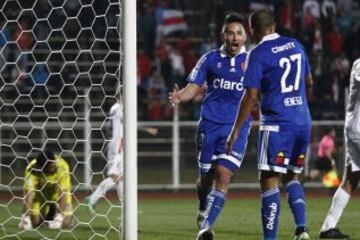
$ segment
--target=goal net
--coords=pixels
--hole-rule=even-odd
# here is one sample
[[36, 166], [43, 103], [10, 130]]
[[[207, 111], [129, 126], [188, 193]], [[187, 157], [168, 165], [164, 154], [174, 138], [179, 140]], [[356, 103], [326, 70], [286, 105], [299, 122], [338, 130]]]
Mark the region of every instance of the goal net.
[[[0, 0], [0, 157], [0, 239], [120, 239], [122, 210], [115, 191], [111, 191], [96, 204], [95, 213], [89, 212], [84, 200], [106, 176], [108, 136], [106, 132], [106, 123], [109, 118], [109, 110], [116, 101], [115, 97], [122, 85], [120, 78], [122, 52], [121, 29], [123, 0]], [[25, 169], [29, 163], [44, 146], [49, 146], [69, 164], [71, 179], [71, 191], [74, 221], [71, 227], [60, 231], [51, 229], [45, 224], [29, 230], [22, 230], [17, 228], [22, 216], [22, 206], [24, 198], [23, 190]]]

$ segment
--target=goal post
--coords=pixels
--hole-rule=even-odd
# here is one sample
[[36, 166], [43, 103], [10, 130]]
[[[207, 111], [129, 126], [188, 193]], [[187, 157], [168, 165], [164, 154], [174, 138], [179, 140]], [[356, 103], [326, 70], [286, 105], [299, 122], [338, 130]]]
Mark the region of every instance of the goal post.
[[124, 233], [124, 240], [137, 240], [138, 211], [137, 204], [137, 121], [137, 82], [136, 59], [136, 1], [132, 0], [125, 0], [124, 3], [123, 46], [124, 60], [123, 65], [124, 69], [123, 74], [125, 105], [124, 119], [125, 121], [124, 131], [125, 143], [124, 182]]

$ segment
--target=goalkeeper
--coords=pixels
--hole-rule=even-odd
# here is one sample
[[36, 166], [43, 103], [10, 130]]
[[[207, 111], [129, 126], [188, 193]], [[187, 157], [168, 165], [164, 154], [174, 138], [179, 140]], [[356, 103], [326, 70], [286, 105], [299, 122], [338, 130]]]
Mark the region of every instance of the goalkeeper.
[[53, 153], [52, 151], [45, 149], [44, 151], [39, 153], [37, 157], [30, 162], [25, 171], [24, 195], [23, 210], [23, 214], [18, 228], [26, 230], [40, 226], [44, 223], [49, 223], [49, 228], [56, 229], [71, 227], [73, 220], [73, 212], [71, 190], [71, 183], [68, 163], [61, 157]]

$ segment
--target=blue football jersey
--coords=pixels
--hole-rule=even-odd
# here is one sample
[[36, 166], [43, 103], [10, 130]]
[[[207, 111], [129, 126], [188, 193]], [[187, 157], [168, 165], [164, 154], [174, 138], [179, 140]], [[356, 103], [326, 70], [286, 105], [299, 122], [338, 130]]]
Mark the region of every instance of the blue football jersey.
[[[202, 86], [205, 81], [207, 85], [207, 89], [201, 109], [201, 118], [215, 123], [224, 124], [232, 124], [235, 119], [240, 101], [244, 93], [243, 80], [246, 56], [245, 48], [237, 55], [233, 57], [227, 56], [222, 47], [221, 48], [208, 52], [202, 56], [188, 77], [188, 82]], [[247, 122], [250, 123], [250, 117]]]
[[310, 72], [310, 66], [305, 52], [302, 45], [295, 39], [281, 36], [275, 33], [270, 35], [265, 36], [261, 42], [249, 53], [246, 65], [246, 70], [244, 78], [244, 88], [255, 88], [261, 90], [261, 125], [305, 126], [311, 125], [311, 118], [306, 95], [306, 79]]

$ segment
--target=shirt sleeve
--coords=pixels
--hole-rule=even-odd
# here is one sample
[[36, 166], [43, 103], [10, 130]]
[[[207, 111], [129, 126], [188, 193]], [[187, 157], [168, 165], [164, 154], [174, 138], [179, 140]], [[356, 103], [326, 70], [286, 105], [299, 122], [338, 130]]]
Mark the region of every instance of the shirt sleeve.
[[71, 183], [70, 176], [69, 167], [65, 162], [65, 160], [62, 160], [63, 163], [59, 166], [59, 187], [60, 187], [62, 191], [67, 192], [71, 192]]
[[261, 87], [261, 81], [263, 77], [263, 66], [261, 62], [257, 60], [258, 57], [252, 52], [250, 52], [247, 57], [247, 58], [245, 66], [244, 85], [245, 88], [253, 88], [260, 89]]
[[24, 185], [23, 187], [25, 191], [31, 191], [35, 190], [36, 185], [38, 180], [37, 177], [32, 174], [28, 172], [25, 173], [25, 178]]
[[38, 179], [35, 175], [31, 173], [31, 169], [34, 164], [35, 164], [35, 160], [32, 160], [32, 161], [26, 169], [25, 172], [25, 178], [23, 187], [25, 191], [28, 191], [35, 190], [38, 180]]
[[187, 81], [190, 83], [194, 83], [200, 86], [202, 86], [204, 82], [207, 78], [208, 70], [208, 62], [209, 54], [205, 54], [200, 58], [195, 66], [192, 70], [188, 77]]
[[117, 107], [119, 108], [113, 109], [110, 112], [110, 117], [111, 131], [112, 131], [111, 135], [111, 139], [109, 145], [109, 152], [113, 153], [111, 154], [118, 153], [119, 149], [118, 147], [120, 142], [123, 137], [123, 125], [122, 120], [123, 122], [123, 116], [122, 107]]
[[326, 137], [322, 142], [322, 146], [324, 150], [325, 150], [329, 149], [332, 153], [334, 149], [334, 144], [333, 140], [328, 137]]
[[72, 214], [72, 207], [71, 184], [71, 180], [69, 166], [66, 161], [62, 158], [60, 156], [59, 160], [60, 164], [59, 169], [59, 187], [61, 191], [65, 194], [65, 200], [67, 205], [66, 210], [64, 214], [67, 215], [67, 214], [70, 215]]
[[360, 59], [356, 60], [353, 64], [351, 71], [351, 75], [353, 75], [353, 76], [356, 81], [360, 81]]

